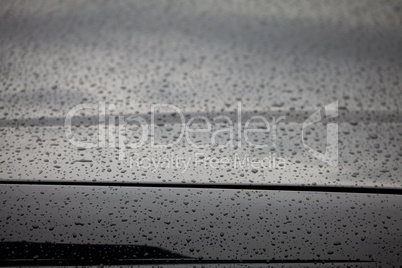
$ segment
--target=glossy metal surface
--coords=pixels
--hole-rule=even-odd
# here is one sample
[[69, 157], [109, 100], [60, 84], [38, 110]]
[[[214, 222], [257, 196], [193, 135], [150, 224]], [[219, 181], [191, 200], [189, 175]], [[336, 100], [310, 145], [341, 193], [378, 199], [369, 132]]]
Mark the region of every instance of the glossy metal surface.
[[[296, 4], [291, 1], [131, 1], [96, 2], [88, 1], [32, 1], [28, 2], [2, 1], [0, 15], [1, 25], [0, 54], [2, 69], [0, 98], [1, 180], [65, 180], [96, 181], [219, 183], [362, 186], [401, 188], [402, 135], [401, 122], [401, 61], [402, 39], [400, 28], [402, 15], [400, 1], [301, 1]], [[258, 150], [249, 146], [195, 149], [186, 142], [165, 148], [156, 148], [147, 143], [140, 148], [127, 151], [142, 157], [164, 157], [174, 155], [195, 161], [195, 153], [202, 153], [206, 157], [232, 157], [236, 154], [260, 158], [273, 154], [285, 160], [283, 167], [267, 168], [214, 168], [192, 165], [185, 171], [172, 168], [139, 168], [116, 158], [118, 149], [109, 146], [80, 150], [67, 139], [64, 121], [69, 110], [82, 103], [97, 103], [101, 101], [115, 105], [115, 110], [107, 115], [139, 115], [147, 118], [153, 104], [173, 104], [189, 116], [225, 115], [236, 118], [237, 102], [241, 102], [243, 121], [251, 113], [261, 114], [271, 122], [272, 117], [286, 116], [278, 124], [275, 144]], [[338, 101], [339, 162], [337, 167], [327, 165], [311, 156], [302, 143], [302, 123], [315, 111], [334, 101]], [[77, 113], [73, 133], [80, 141], [95, 141], [98, 136], [98, 110], [86, 109]], [[161, 117], [154, 136], [158, 144], [173, 142], [181, 129], [181, 123]], [[325, 151], [326, 126], [319, 122], [305, 129], [305, 144], [317, 150]], [[270, 143], [266, 133], [256, 133], [253, 138], [259, 143]], [[229, 125], [218, 121], [212, 128], [221, 130]], [[193, 141], [201, 143], [209, 138], [199, 134]], [[223, 132], [219, 139], [224, 141], [229, 137]], [[130, 137], [138, 135], [134, 130], [129, 132]]]
[[[74, 249], [64, 250], [64, 256], [81, 250], [84, 243], [111, 246], [98, 251], [114, 252], [114, 245], [130, 245], [131, 255], [148, 250], [171, 256], [185, 256], [195, 265], [232, 265], [240, 268], [242, 259], [259, 268], [268, 260], [293, 267], [325, 259], [328, 265], [344, 266], [401, 265], [402, 180], [401, 176], [402, 150], [401, 80], [402, 76], [402, 3], [398, 1], [180, 1], [47, 1], [0, 1], [0, 202], [0, 248], [8, 258], [22, 258], [10, 243], [44, 243], [77, 244]], [[170, 104], [182, 110], [187, 122], [191, 117], [202, 116], [211, 120], [213, 131], [230, 127], [227, 122], [213, 121], [214, 117], [225, 116], [242, 125], [252, 116], [258, 115], [270, 121], [284, 116], [270, 133], [254, 133], [252, 142], [271, 145], [264, 148], [249, 146], [241, 135], [233, 139], [237, 146], [203, 146], [196, 148], [187, 141], [163, 148], [152, 145], [149, 139], [141, 148], [126, 148], [127, 155], [134, 154], [139, 159], [164, 159], [177, 156], [189, 161], [187, 167], [139, 165], [118, 157], [121, 150], [108, 135], [105, 145], [87, 149], [72, 144], [66, 132], [65, 119], [71, 108], [83, 104], [113, 104], [106, 121], [111, 122], [110, 116], [139, 116], [147, 122], [151, 121], [150, 112], [153, 104]], [[96, 142], [101, 129], [97, 109], [87, 109], [76, 113], [72, 121], [72, 136], [86, 142]], [[154, 137], [158, 145], [176, 141], [183, 123], [168, 111], [157, 111]], [[262, 159], [270, 155], [284, 160], [270, 167], [234, 166], [230, 163], [217, 167], [200, 164], [198, 160], [232, 158], [237, 155]], [[306, 147], [322, 152], [328, 148], [328, 124], [337, 124], [337, 163], [331, 166], [316, 158]], [[304, 127], [311, 115], [337, 102], [336, 118], [323, 117], [320, 122]], [[206, 144], [212, 137], [200, 135], [192, 137], [195, 144]], [[140, 133], [130, 125], [128, 137], [137, 141]], [[217, 140], [224, 144], [231, 136], [221, 132]], [[92, 258], [88, 264], [101, 264]], [[253, 127], [265, 129], [254, 122]]]
[[402, 239], [400, 223], [402, 219], [401, 211], [402, 207], [402, 196], [303, 192], [202, 189], [107, 187], [4, 186], [1, 192], [1, 225], [3, 240], [39, 242], [49, 242], [69, 244], [86, 244], [133, 245], [157, 247], [172, 253], [196, 259], [221, 261], [226, 260], [262, 261], [271, 260], [325, 260], [330, 262], [339, 260], [360, 261], [372, 261], [385, 264], [396, 264], [401, 262]]

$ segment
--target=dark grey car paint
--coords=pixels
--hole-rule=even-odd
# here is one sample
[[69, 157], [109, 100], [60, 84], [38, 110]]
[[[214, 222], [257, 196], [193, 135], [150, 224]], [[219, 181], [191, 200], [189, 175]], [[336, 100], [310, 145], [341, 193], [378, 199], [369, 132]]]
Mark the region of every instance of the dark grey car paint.
[[[402, 1], [59, 1], [36, 1], [1, 1], [0, 6], [0, 210], [1, 242], [73, 243], [146, 245], [199, 260], [222, 261], [289, 260], [297, 262], [302, 260], [351, 261], [373, 261], [356, 265], [400, 265], [402, 249], [401, 188], [402, 136], [401, 119], [402, 33]], [[154, 148], [149, 143], [131, 152], [146, 157], [162, 157], [173, 154], [188, 158], [197, 152], [209, 157], [226, 157], [238, 153], [260, 158], [272, 152], [286, 160], [283, 166], [262, 169], [192, 166], [184, 172], [179, 169], [145, 169], [117, 159], [118, 147], [84, 149], [73, 146], [66, 137], [64, 123], [67, 112], [77, 104], [100, 102], [115, 104], [114, 115], [139, 115], [149, 120], [151, 104], [168, 103], [182, 109], [186, 115], [213, 117], [223, 115], [236, 119], [237, 103], [241, 102], [243, 120], [256, 113], [270, 119], [286, 116], [278, 125], [276, 144], [258, 151], [250, 146], [194, 149], [186, 143], [164, 148]], [[334, 101], [338, 101], [339, 166], [332, 167], [311, 156], [303, 146], [301, 138], [302, 123], [315, 111]], [[88, 109], [76, 115], [72, 132], [82, 140], [93, 141], [97, 139], [97, 111]], [[160, 112], [156, 134], [157, 142], [172, 142], [180, 129], [180, 123]], [[305, 142], [314, 149], [325, 150], [325, 124], [319, 123], [306, 131]], [[304, 190], [278, 191], [277, 186], [294, 187], [309, 186]], [[263, 143], [268, 139], [259, 133], [254, 139]], [[50, 183], [33, 185], [19, 184], [39, 181]], [[227, 126], [221, 122], [212, 127], [218, 129]], [[335, 187], [336, 192], [325, 192], [326, 187]], [[189, 189], [174, 186], [185, 183]], [[199, 137], [200, 144], [209, 137]]]

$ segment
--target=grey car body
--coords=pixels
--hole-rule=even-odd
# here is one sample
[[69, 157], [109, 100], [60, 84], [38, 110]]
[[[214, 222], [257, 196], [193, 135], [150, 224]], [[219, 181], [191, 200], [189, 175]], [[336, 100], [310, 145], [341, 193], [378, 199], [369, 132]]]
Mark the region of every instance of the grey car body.
[[[3, 1], [0, 5], [0, 50], [1, 68], [0, 109], [0, 229], [0, 258], [3, 265], [50, 265], [120, 264], [301, 266], [389, 266], [402, 264], [402, 182], [401, 178], [402, 142], [401, 114], [402, 36], [401, 31], [402, 5], [400, 1], [115, 1]], [[331, 163], [322, 157], [331, 145], [336, 146]], [[113, 140], [113, 133], [120, 133], [121, 121], [127, 122], [124, 133]], [[190, 128], [210, 131], [182, 133], [186, 123]], [[337, 110], [330, 119], [328, 105], [336, 103]], [[336, 131], [336, 140], [330, 144], [330, 124]], [[148, 132], [143, 137], [138, 122], [146, 123]], [[244, 129], [259, 129], [248, 136], [244, 136]], [[211, 122], [211, 129], [205, 128], [205, 122]], [[211, 145], [211, 133], [217, 133]], [[145, 143], [135, 147], [142, 137]], [[305, 124], [315, 114], [311, 124]]]

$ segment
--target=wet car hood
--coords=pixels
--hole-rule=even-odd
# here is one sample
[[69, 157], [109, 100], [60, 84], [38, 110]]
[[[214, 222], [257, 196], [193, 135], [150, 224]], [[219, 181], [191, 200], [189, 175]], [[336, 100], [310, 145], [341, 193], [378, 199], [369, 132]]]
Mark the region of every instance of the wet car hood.
[[[390, 187], [400, 187], [401, 139], [400, 89], [401, 63], [400, 7], [395, 4], [341, 2], [316, 5], [314, 1], [305, 1], [297, 5], [286, 3], [239, 3], [235, 5], [204, 3], [192, 4], [178, 1], [173, 3], [131, 2], [106, 3], [101, 7], [89, 2], [72, 2], [57, 4], [45, 1], [36, 1], [29, 5], [6, 2], [2, 4], [1, 27], [2, 88], [1, 93], [1, 180], [94, 181], [200, 183], [226, 183]], [[264, 116], [271, 124], [268, 133], [253, 133], [250, 138], [257, 144], [267, 144], [266, 148], [257, 148], [241, 142], [243, 138], [235, 135], [232, 144], [218, 148], [212, 145], [195, 149], [186, 141], [159, 148], [150, 144], [150, 138], [139, 148], [127, 148], [127, 154], [146, 159], [141, 163], [118, 160], [119, 144], [112, 146], [107, 134], [105, 145], [87, 149], [74, 146], [66, 134], [65, 119], [71, 109], [82, 103], [113, 105], [105, 114], [105, 123], [109, 122], [111, 116], [138, 116], [150, 123], [152, 105], [168, 104], [178, 108], [186, 117], [184, 122], [188, 123], [191, 117], [204, 116], [211, 120], [212, 131], [232, 127], [227, 120], [212, 120], [219, 116], [227, 116], [244, 128], [248, 118], [254, 115]], [[304, 123], [314, 112], [337, 100], [338, 116], [332, 119], [338, 126], [338, 166], [328, 165], [311, 155], [309, 148], [322, 153], [326, 150], [326, 126], [321, 120], [304, 128]], [[99, 129], [99, 108], [77, 110], [72, 119], [72, 135], [83, 142], [97, 142]], [[178, 116], [169, 118], [177, 110], [160, 108], [155, 109], [155, 144], [168, 144], [174, 142], [180, 134], [183, 122]], [[193, 164], [199, 157], [210, 158], [230, 157], [231, 164], [216, 167]], [[233, 166], [236, 155], [243, 162], [245, 157], [261, 159], [270, 158], [263, 167]], [[190, 161], [187, 168], [171, 164], [163, 169], [155, 166], [155, 162], [173, 162], [177, 156]], [[198, 146], [211, 137], [198, 133], [191, 140]], [[216, 136], [224, 144], [229, 137], [226, 131]], [[128, 130], [129, 137], [135, 140], [139, 133]], [[260, 128], [261, 120], [250, 122]], [[271, 121], [277, 120], [275, 132]]]
[[[395, 224], [400, 221], [402, 142], [401, 89], [402, 63], [401, 6], [398, 2], [342, 1], [323, 3], [314, 1], [288, 2], [218, 2], [206, 1], [190, 2], [120, 1], [97, 3], [90, 1], [33, 1], [29, 2], [3, 1], [0, 5], [0, 50], [1, 68], [0, 113], [0, 181], [1, 185], [3, 242], [50, 242], [83, 244], [91, 238], [94, 244], [104, 243], [154, 246], [193, 258], [234, 260], [241, 259], [320, 260], [324, 259], [355, 260], [392, 259], [393, 253], [400, 252], [400, 230]], [[120, 219], [110, 215], [107, 221], [93, 222], [98, 214], [106, 216], [118, 209]], [[182, 131], [185, 124], [191, 129], [209, 129], [208, 133]], [[336, 239], [341, 228], [343, 237], [353, 237], [347, 244]], [[370, 243], [358, 229], [372, 233]], [[83, 225], [76, 224], [83, 215], [90, 215]], [[201, 243], [201, 237], [207, 239], [202, 249], [191, 243]], [[246, 139], [245, 129], [262, 130], [251, 133]], [[294, 216], [307, 209], [305, 218]], [[176, 227], [171, 235], [167, 221]], [[146, 123], [146, 132], [139, 128], [139, 123]], [[233, 227], [231, 236], [227, 237], [228, 225]], [[368, 245], [370, 249], [363, 253], [360, 247]], [[60, 227], [55, 236], [49, 229]], [[21, 226], [31, 226], [28, 231], [21, 231]], [[381, 255], [388, 248], [391, 255]], [[314, 232], [318, 224], [323, 230]], [[144, 136], [144, 144], [137, 146]], [[166, 220], [176, 214], [181, 216]], [[68, 215], [66, 224], [63, 213]]]

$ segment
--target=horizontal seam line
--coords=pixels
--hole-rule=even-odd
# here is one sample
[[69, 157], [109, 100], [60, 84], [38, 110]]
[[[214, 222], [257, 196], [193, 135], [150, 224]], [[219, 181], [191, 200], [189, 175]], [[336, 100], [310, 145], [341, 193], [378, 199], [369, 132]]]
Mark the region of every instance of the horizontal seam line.
[[138, 187], [161, 188], [176, 188], [199, 189], [245, 190], [278, 191], [316, 192], [347, 193], [378, 194], [402, 195], [402, 189], [398, 188], [363, 187], [335, 186], [310, 186], [302, 185], [298, 186], [294, 185], [261, 185], [239, 184], [217, 184], [195, 183], [141, 183], [119, 182], [97, 182], [87, 181], [89, 182], [81, 181], [18, 181], [5, 180], [0, 181], [0, 185], [31, 185], [54, 186], [83, 186], [106, 187]]

